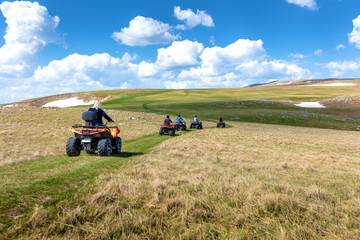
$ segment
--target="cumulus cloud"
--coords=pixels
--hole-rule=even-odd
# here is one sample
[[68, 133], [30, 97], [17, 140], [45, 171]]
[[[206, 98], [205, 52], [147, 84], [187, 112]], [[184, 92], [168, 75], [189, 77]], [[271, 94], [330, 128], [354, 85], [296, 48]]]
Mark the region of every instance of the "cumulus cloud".
[[325, 67], [329, 69], [332, 74], [333, 77], [338, 77], [342, 76], [346, 73], [350, 71], [356, 71], [360, 70], [360, 61], [346, 61], [340, 62], [332, 61], [325, 65]]
[[174, 14], [176, 18], [182, 21], [185, 21], [186, 25], [186, 27], [183, 25], [179, 25], [178, 28], [183, 29], [187, 28], [185, 27], [192, 28], [196, 26], [201, 25], [209, 27], [213, 27], [214, 25], [212, 17], [204, 11], [197, 10], [196, 14], [190, 9], [185, 10], [181, 10], [180, 6], [175, 6], [174, 9]]
[[120, 43], [130, 46], [143, 46], [169, 43], [179, 38], [179, 35], [174, 35], [170, 32], [172, 28], [169, 24], [164, 23], [151, 18], [147, 18], [142, 16], [138, 16], [129, 22], [129, 27], [122, 28], [120, 32], [114, 32], [112, 35], [113, 38]]
[[46, 8], [42, 6], [37, 2], [20, 1], [10, 2], [5, 2], [1, 3], [0, 8], [7, 24], [6, 33], [4, 37], [5, 43], [0, 49], [0, 76], [11, 78], [29, 77], [33, 73], [34, 65], [41, 50], [49, 43], [57, 41], [59, 37], [56, 32], [56, 28], [60, 20], [57, 16], [54, 17], [50, 16]]
[[[130, 63], [120, 58], [111, 57], [108, 53], [89, 55], [82, 55], [75, 53], [61, 60], [56, 60], [51, 62], [46, 66], [37, 68], [34, 74], [34, 80], [33, 84], [40, 84], [46, 86], [53, 86], [60, 92], [69, 92], [89, 90], [105, 89], [111, 87], [119, 88], [124, 84], [129, 84], [129, 81], [135, 79], [135, 75]], [[127, 59], [126, 55], [123, 59]]]
[[315, 0], [285, 0], [289, 3], [297, 5], [301, 7], [306, 8], [310, 10], [314, 10], [318, 9], [318, 8], [317, 4]]
[[168, 69], [174, 68], [187, 67], [201, 64], [200, 63], [200, 55], [203, 51], [204, 47], [202, 43], [198, 43], [197, 41], [193, 42], [188, 40], [182, 41], [176, 41], [172, 43], [169, 47], [165, 48], [161, 48], [157, 50], [158, 54], [157, 57], [156, 64], [159, 68]]
[[235, 42], [223, 48], [217, 46], [208, 48], [205, 48], [203, 52], [200, 57], [202, 60], [202, 64], [201, 68], [207, 68], [211, 73], [216, 74], [221, 72], [229, 65], [236, 65], [243, 62], [248, 61], [255, 59], [260, 59], [265, 57], [266, 53], [263, 47], [263, 40], [258, 40], [254, 41], [246, 39], [240, 39]]
[[353, 24], [353, 29], [351, 33], [349, 35], [349, 42], [353, 44], [358, 48], [360, 49], [360, 14], [358, 17], [352, 20]]
[[306, 78], [311, 76], [310, 70], [301, 68], [295, 64], [280, 60], [265, 61], [266, 53], [261, 40], [254, 41], [246, 39], [239, 39], [238, 41], [223, 48], [217, 47], [206, 48], [200, 56], [201, 62], [200, 66], [182, 70], [175, 80], [165, 82], [165, 87], [170, 88], [210, 87], [242, 87], [255, 82], [265, 82], [271, 80], [288, 80]]
[[275, 60], [271, 61], [252, 61], [241, 64], [235, 68], [242, 73], [242, 77], [248, 79], [253, 79], [258, 78], [256, 79], [277, 80], [292, 80], [306, 78], [310, 77], [310, 71], [306, 69], [300, 67], [295, 64], [289, 63], [285, 61], [279, 60]]

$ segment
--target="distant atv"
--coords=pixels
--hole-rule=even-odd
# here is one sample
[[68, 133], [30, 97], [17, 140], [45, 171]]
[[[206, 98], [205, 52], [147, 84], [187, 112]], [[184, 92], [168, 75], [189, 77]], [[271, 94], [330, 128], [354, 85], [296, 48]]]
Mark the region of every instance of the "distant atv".
[[161, 125], [159, 131], [159, 135], [165, 135], [163, 134], [168, 133], [170, 137], [171, 136], [175, 136], [175, 125]]
[[220, 127], [225, 128], [225, 122], [217, 122], [216, 128], [217, 126], [217, 128]]
[[197, 129], [202, 129], [203, 128], [202, 123], [203, 122], [192, 122], [190, 126], [190, 129], [194, 128]]
[[86, 111], [82, 115], [82, 119], [85, 120], [85, 125], [80, 124], [72, 126], [69, 130], [75, 134], [75, 137], [70, 137], [67, 142], [66, 147], [66, 152], [68, 156], [79, 156], [81, 151], [84, 150], [89, 154], [93, 154], [97, 151], [98, 156], [110, 156], [111, 152], [116, 153], [121, 153], [122, 144], [122, 140], [118, 135], [120, 131], [118, 127], [99, 126], [95, 126], [94, 122], [96, 119], [96, 112]]
[[186, 129], [186, 122], [184, 121], [180, 123], [175, 123], [174, 126], [175, 126], [175, 130], [179, 130], [179, 129], [183, 131], [187, 130]]

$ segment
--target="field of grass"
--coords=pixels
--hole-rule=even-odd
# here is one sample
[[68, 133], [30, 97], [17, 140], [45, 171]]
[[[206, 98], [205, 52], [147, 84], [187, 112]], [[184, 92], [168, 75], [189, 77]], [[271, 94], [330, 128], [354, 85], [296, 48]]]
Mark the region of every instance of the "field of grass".
[[[100, 97], [111, 96], [103, 105], [121, 131], [120, 135], [123, 139], [123, 153], [107, 157], [83, 154], [70, 158], [65, 155], [66, 139], [73, 135], [68, 130], [71, 125], [81, 123], [81, 114], [86, 108], [63, 109], [30, 107], [0, 108], [1, 134], [0, 145], [0, 239], [357, 239], [360, 234], [360, 164], [360, 134], [357, 130], [359, 126], [360, 96], [358, 87], [326, 87], [295, 86], [271, 88], [172, 90], [118, 90], [82, 93]], [[204, 122], [205, 129], [178, 132], [176, 137], [160, 136], [156, 133], [166, 114], [170, 114], [173, 119], [178, 113], [189, 120], [196, 114]], [[321, 101], [329, 108], [323, 109], [306, 109], [295, 107], [291, 104], [304, 101]], [[232, 128], [216, 129], [214, 123], [221, 115]]]
[[55, 209], [40, 205], [34, 207], [26, 220], [18, 222], [11, 233], [24, 239], [195, 239], [356, 239], [360, 233], [360, 214], [359, 210], [360, 188], [360, 167], [358, 161], [360, 157], [360, 133], [356, 132], [279, 126], [247, 123], [233, 123], [233, 129], [207, 129], [168, 139], [149, 153], [135, 158], [108, 174], [101, 174], [95, 181], [93, 186], [86, 186], [78, 191], [73, 198], [58, 202]]

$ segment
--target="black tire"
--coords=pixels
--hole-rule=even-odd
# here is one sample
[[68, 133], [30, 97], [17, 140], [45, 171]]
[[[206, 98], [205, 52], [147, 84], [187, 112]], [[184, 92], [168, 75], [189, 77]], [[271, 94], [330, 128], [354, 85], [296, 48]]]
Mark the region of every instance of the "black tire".
[[159, 135], [163, 135], [164, 133], [164, 131], [161, 127], [159, 130]]
[[185, 131], [186, 130], [186, 126], [184, 125], [182, 125], [181, 128], [182, 131]]
[[76, 137], [72, 137], [68, 139], [66, 146], [66, 152], [67, 156], [79, 156], [81, 151], [81, 146], [80, 139]]
[[223, 123], [222, 128], [225, 128], [225, 124], [224, 125]]
[[217, 128], [220, 127], [220, 124], [217, 124], [216, 126]]
[[169, 130], [169, 135], [171, 136], [175, 136], [175, 129], [171, 129], [173, 130]]
[[122, 141], [120, 137], [115, 137], [113, 140], [114, 143], [113, 146], [114, 147], [116, 148], [112, 149], [112, 152], [115, 154], [117, 154], [121, 152], [122, 146]]
[[98, 148], [98, 156], [110, 156], [111, 152], [111, 143], [110, 138], [103, 138], [99, 140], [97, 150]]

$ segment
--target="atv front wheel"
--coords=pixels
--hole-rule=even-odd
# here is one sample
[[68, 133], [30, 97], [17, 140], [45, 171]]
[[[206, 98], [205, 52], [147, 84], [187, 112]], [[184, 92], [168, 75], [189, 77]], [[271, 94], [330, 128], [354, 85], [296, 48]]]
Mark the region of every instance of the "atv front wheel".
[[175, 129], [171, 129], [173, 130], [169, 130], [169, 135], [171, 136], [175, 136]]
[[114, 145], [115, 148], [113, 149], [112, 150], [113, 153], [116, 154], [120, 153], [121, 151], [122, 146], [122, 142], [120, 137], [116, 137], [113, 139]]
[[66, 146], [66, 154], [71, 157], [72, 156], [79, 156], [81, 151], [81, 148], [80, 139], [76, 137], [72, 137], [68, 139]]
[[110, 138], [103, 138], [99, 140], [97, 150], [98, 148], [98, 156], [110, 156], [111, 152], [111, 143]]

